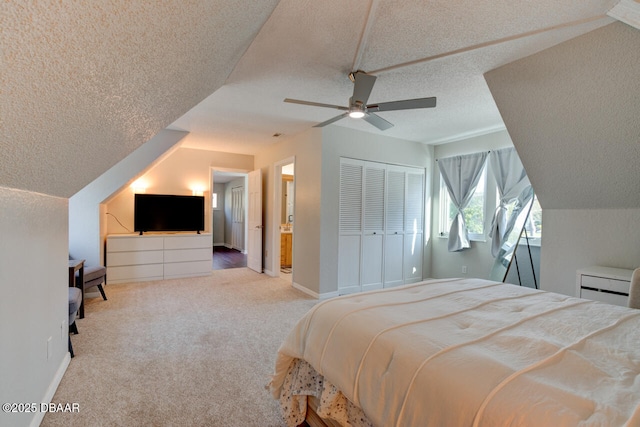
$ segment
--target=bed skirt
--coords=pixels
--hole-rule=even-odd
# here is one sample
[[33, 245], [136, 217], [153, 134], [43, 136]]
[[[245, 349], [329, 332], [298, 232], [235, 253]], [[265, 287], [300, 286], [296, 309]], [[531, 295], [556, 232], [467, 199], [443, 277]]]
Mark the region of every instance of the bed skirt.
[[296, 427], [306, 421], [312, 426], [323, 426], [320, 422], [329, 427], [345, 427], [349, 426], [358, 427], [373, 427], [372, 423], [367, 419], [362, 410], [349, 401], [337, 388], [315, 371], [313, 367], [303, 360], [295, 359], [291, 364], [285, 380], [279, 400], [283, 417], [287, 427]]

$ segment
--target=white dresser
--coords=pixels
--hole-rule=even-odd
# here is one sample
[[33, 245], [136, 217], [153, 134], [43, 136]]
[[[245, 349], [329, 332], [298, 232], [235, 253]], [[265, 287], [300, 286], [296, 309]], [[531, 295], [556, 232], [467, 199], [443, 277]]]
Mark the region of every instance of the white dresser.
[[136, 235], [131, 234], [111, 235], [107, 237], [106, 257], [107, 277], [109, 283], [118, 283], [167, 279], [185, 277], [209, 275], [212, 270], [212, 237], [210, 233], [202, 234], [158, 234]]
[[578, 270], [576, 278], [577, 292], [577, 297], [599, 301], [621, 306], [627, 306], [630, 287], [630, 283], [633, 270], [597, 266], [594, 266]]

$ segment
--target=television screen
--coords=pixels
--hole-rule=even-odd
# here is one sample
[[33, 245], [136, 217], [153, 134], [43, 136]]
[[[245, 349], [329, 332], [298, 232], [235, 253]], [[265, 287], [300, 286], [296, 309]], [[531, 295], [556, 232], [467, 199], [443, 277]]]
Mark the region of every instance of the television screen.
[[135, 194], [134, 209], [134, 230], [141, 233], [151, 231], [195, 231], [199, 232], [204, 230], [204, 196], [198, 196], [164, 195], [152, 194]]

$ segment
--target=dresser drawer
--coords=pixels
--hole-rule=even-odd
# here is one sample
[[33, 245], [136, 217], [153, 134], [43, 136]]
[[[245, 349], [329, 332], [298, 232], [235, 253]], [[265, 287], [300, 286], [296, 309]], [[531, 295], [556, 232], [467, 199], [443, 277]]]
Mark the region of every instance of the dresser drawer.
[[591, 290], [582, 288], [581, 291], [580, 297], [591, 300], [603, 302], [620, 306], [627, 306], [628, 302], [628, 297], [623, 295]]
[[131, 265], [152, 264], [162, 264], [164, 256], [163, 251], [159, 250], [160, 251], [148, 251], [126, 252], [107, 252], [107, 266], [111, 267]]
[[162, 264], [149, 264], [147, 265], [125, 266], [107, 267], [107, 279], [108, 283], [116, 283], [131, 282], [151, 280], [163, 280], [164, 269]]
[[107, 252], [126, 252], [152, 250], [162, 250], [164, 245], [164, 241], [163, 237], [155, 236], [131, 236], [119, 237], [109, 237], [107, 240]]
[[628, 295], [630, 286], [630, 281], [625, 281], [613, 279], [583, 275], [581, 281], [581, 287], [585, 288], [589, 288], [625, 294]]
[[203, 235], [173, 236], [165, 237], [164, 244], [164, 250], [181, 249], [206, 248], [212, 248], [212, 239], [210, 234], [201, 234]]
[[164, 252], [164, 262], [167, 263], [179, 262], [192, 261], [208, 261], [212, 263], [212, 249], [208, 248], [196, 249], [188, 249], [166, 250]]

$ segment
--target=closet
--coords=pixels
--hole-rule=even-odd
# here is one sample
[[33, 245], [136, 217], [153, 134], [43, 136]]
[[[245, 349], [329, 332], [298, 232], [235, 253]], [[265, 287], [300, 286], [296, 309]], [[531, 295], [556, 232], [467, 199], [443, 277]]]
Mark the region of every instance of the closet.
[[424, 238], [424, 187], [425, 173], [423, 169], [345, 158], [341, 158], [340, 169], [338, 274], [338, 292], [343, 294], [395, 286], [422, 280], [422, 265]]

